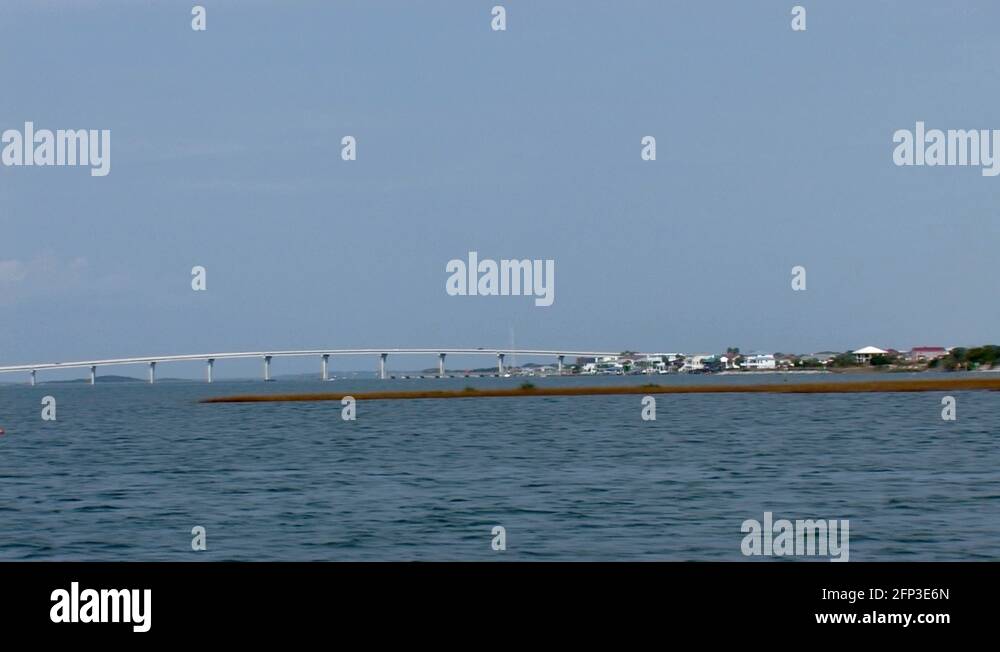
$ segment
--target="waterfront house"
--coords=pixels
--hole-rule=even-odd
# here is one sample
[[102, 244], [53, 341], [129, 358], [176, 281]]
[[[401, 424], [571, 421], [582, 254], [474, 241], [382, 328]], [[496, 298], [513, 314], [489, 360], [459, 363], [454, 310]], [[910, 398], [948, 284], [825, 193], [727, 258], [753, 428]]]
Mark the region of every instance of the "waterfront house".
[[873, 346], [867, 346], [852, 352], [858, 365], [867, 365], [871, 363], [871, 357], [878, 355], [886, 355], [890, 352]]
[[774, 370], [777, 366], [777, 362], [773, 354], [752, 354], [743, 357], [742, 366], [745, 370]]
[[646, 373], [664, 373], [667, 368], [667, 354], [661, 354], [657, 353], [639, 357], [635, 362], [634, 368], [638, 369]]
[[683, 364], [680, 369], [681, 372], [699, 372], [704, 370], [705, 366], [705, 361], [714, 357], [714, 355], [708, 354], [693, 354], [684, 358]]

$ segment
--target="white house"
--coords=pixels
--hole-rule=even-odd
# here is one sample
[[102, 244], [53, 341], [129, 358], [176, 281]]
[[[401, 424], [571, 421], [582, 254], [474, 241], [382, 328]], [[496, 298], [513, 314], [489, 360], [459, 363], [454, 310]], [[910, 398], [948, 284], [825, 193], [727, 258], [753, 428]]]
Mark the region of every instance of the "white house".
[[656, 372], [657, 373], [666, 371], [666, 360], [663, 354], [651, 354], [645, 356], [637, 361], [636, 365], [648, 373]]
[[870, 364], [872, 357], [876, 355], [884, 355], [889, 352], [873, 346], [867, 346], [852, 352], [855, 356], [857, 363], [863, 365]]
[[686, 357], [680, 371], [684, 372], [699, 371], [704, 369], [704, 361], [714, 357], [714, 354], [693, 354]]
[[742, 362], [743, 369], [752, 370], [771, 370], [776, 369], [776, 361], [773, 354], [754, 354], [745, 356]]

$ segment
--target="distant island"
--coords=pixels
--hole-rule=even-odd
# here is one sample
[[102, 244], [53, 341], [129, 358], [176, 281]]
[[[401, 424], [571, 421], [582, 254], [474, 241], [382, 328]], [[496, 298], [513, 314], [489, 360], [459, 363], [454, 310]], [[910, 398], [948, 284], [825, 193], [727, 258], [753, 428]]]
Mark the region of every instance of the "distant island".
[[[149, 380], [133, 377], [108, 374], [110, 375], [99, 375], [95, 377], [95, 383], [131, 383], [148, 384]], [[39, 383], [44, 385], [53, 384], [90, 384], [89, 378], [77, 378], [79, 379], [57, 380], [50, 380]], [[162, 379], [157, 379], [157, 383], [164, 382], [190, 382], [186, 380], [178, 378], [164, 378]]]
[[[140, 379], [126, 376], [112, 375], [104, 375], [95, 377], [95, 382], [102, 383], [139, 383], [144, 382]], [[90, 384], [90, 380], [86, 378], [78, 378], [80, 379], [58, 380], [54, 380], [46, 381], [41, 384]]]

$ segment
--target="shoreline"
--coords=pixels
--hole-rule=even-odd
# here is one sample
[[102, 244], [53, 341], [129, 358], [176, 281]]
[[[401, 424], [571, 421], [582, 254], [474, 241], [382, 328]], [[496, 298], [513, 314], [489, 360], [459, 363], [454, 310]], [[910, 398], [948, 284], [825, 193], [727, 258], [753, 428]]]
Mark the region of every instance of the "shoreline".
[[820, 393], [885, 393], [951, 391], [1000, 391], [1000, 378], [938, 378], [932, 379], [801, 383], [791, 384], [725, 385], [651, 385], [529, 388], [444, 390], [426, 391], [398, 391], [277, 394], [269, 395], [235, 395], [201, 399], [198, 403], [300, 402], [337, 401], [349, 396], [357, 400], [389, 400], [534, 397], [563, 396], [739, 393], [815, 394]]

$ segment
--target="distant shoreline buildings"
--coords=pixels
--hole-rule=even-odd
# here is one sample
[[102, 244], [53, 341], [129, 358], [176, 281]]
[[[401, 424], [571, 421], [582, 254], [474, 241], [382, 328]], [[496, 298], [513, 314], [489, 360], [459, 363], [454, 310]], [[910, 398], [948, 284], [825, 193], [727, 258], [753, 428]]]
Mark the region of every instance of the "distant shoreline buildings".
[[[597, 357], [579, 357], [563, 371], [567, 375], [629, 375], [640, 374], [773, 372], [922, 371], [932, 369], [949, 370], [1000, 369], [1000, 346], [986, 346], [970, 348], [920, 345], [905, 351], [868, 345], [851, 351], [823, 351], [807, 354], [795, 354], [776, 352], [758, 352], [742, 353], [738, 348], [730, 347], [723, 353], [684, 353], [680, 352], [643, 354], [625, 351], [620, 354]], [[549, 375], [556, 371], [543, 364], [508, 369], [513, 375]]]

